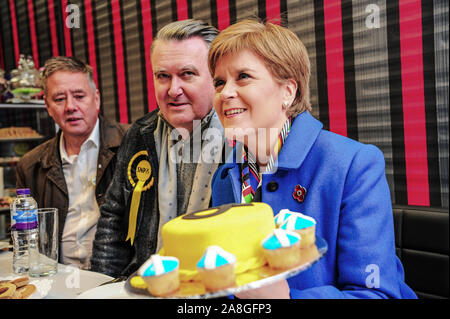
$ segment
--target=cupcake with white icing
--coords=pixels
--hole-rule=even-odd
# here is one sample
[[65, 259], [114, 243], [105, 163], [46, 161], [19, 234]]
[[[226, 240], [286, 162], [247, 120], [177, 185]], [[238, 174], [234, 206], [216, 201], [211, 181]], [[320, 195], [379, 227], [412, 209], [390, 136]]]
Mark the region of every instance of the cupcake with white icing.
[[218, 246], [209, 246], [202, 257], [197, 264], [197, 269], [200, 275], [200, 277], [206, 289], [210, 291], [217, 291], [235, 286], [235, 271], [236, 257], [232, 254], [224, 250]]
[[155, 254], [153, 255], [139, 268], [138, 273], [146, 283], [148, 292], [154, 296], [166, 296], [177, 291], [179, 288], [179, 278], [178, 274], [179, 268], [179, 260], [174, 257], [168, 257]]
[[289, 216], [283, 223], [280, 227], [280, 229], [291, 231], [293, 231], [301, 235], [302, 240], [301, 243], [301, 248], [305, 248], [310, 246], [315, 243], [315, 233], [316, 223], [315, 219], [309, 216], [305, 215], [301, 213], [294, 213]]
[[291, 211], [288, 209], [281, 209], [278, 214], [274, 217], [274, 221], [276, 225], [276, 227], [280, 227], [287, 219], [289, 217], [294, 214], [298, 214], [295, 212]]
[[270, 267], [278, 269], [286, 269], [294, 267], [300, 264], [301, 260], [301, 253], [300, 244], [302, 239], [300, 235], [294, 232], [279, 229], [275, 229], [272, 234], [268, 235], [262, 242], [263, 253]]

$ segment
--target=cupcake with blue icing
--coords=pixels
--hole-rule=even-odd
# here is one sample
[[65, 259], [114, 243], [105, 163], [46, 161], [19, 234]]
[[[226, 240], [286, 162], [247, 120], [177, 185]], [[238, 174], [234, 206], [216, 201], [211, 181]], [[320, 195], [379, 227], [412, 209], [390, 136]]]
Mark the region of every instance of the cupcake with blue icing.
[[218, 246], [209, 246], [197, 264], [197, 268], [202, 282], [207, 290], [212, 291], [217, 291], [235, 286], [235, 273], [236, 257], [232, 254], [224, 250]]
[[265, 238], [262, 242], [263, 253], [270, 267], [277, 269], [288, 269], [299, 265], [301, 261], [301, 253], [300, 244], [302, 239], [300, 235], [295, 232], [283, 230], [284, 229], [275, 229], [272, 233]]
[[305, 248], [310, 246], [315, 243], [315, 233], [316, 223], [315, 219], [309, 216], [305, 215], [301, 213], [293, 213], [284, 221], [280, 227], [280, 229], [291, 231], [298, 233], [302, 237], [301, 244], [301, 248]]
[[276, 225], [276, 227], [280, 227], [287, 219], [289, 217], [294, 214], [298, 214], [295, 212], [291, 211], [288, 209], [281, 209], [278, 214], [274, 217], [274, 221]]
[[169, 295], [175, 292], [179, 289], [179, 260], [174, 257], [156, 255], [153, 255], [139, 268], [138, 273], [146, 283], [147, 289], [151, 295], [160, 297]]

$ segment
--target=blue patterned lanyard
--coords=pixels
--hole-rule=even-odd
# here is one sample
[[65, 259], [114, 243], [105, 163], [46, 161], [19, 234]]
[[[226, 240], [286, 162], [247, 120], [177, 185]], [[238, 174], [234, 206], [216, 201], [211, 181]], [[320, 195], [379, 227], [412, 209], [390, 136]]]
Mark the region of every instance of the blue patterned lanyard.
[[[259, 167], [253, 154], [249, 152], [247, 146], [244, 146], [242, 155], [241, 172], [242, 187], [241, 198], [241, 203], [249, 203], [253, 201], [261, 201], [261, 193], [260, 188], [262, 180], [262, 176], [259, 171]], [[287, 137], [292, 125], [292, 117], [289, 117], [287, 121], [285, 122], [279, 135], [273, 152], [272, 153], [265, 171], [270, 172], [272, 171], [279, 153]]]

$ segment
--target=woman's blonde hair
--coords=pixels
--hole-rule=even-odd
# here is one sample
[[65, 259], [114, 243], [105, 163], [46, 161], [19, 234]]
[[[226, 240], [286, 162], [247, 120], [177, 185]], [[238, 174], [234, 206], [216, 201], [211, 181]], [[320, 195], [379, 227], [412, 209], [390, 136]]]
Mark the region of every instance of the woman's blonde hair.
[[282, 82], [289, 79], [294, 79], [297, 84], [297, 90], [295, 98], [288, 110], [288, 116], [292, 115], [294, 116], [306, 110], [311, 110], [309, 95], [310, 63], [306, 48], [297, 36], [291, 31], [286, 28], [270, 23], [264, 23], [253, 20], [244, 20], [232, 25], [220, 32], [210, 45], [208, 60], [208, 65], [211, 74], [214, 78], [215, 68], [219, 60], [226, 55], [233, 54], [246, 49], [251, 51], [262, 58], [266, 66], [277, 81]]

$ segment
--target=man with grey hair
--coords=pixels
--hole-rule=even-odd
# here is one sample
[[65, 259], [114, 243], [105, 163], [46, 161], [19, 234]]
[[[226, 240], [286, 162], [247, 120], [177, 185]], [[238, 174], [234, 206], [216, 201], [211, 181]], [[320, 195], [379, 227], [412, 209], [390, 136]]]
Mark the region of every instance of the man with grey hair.
[[144, 116], [133, 124], [123, 142], [118, 154], [118, 164], [115, 176], [106, 196], [106, 202], [102, 206], [91, 261], [93, 270], [116, 277], [129, 275], [135, 271], [153, 254], [157, 253], [161, 247], [161, 228], [168, 221], [180, 215], [208, 208], [210, 204], [211, 194], [210, 183], [214, 172], [221, 161], [223, 143], [222, 136], [223, 129], [213, 108], [214, 86], [207, 64], [207, 57], [209, 45], [218, 33], [217, 29], [201, 21], [189, 19], [168, 24], [159, 31], [152, 44], [151, 57], [154, 79], [155, 93], [158, 109]]
[[33, 149], [22, 157], [16, 169], [17, 181], [17, 188], [29, 188], [39, 207], [54, 207], [58, 208], [60, 254], [59, 261], [65, 264], [75, 265], [83, 269], [89, 269], [92, 244], [95, 235], [96, 225], [100, 214], [99, 207], [104, 201], [104, 195], [113, 177], [116, 161], [116, 153], [128, 126], [109, 121], [99, 115], [100, 107], [100, 95], [93, 78], [92, 67], [75, 58], [60, 56], [49, 59], [45, 64], [43, 76], [44, 97], [48, 112], [60, 129], [55, 137]]

